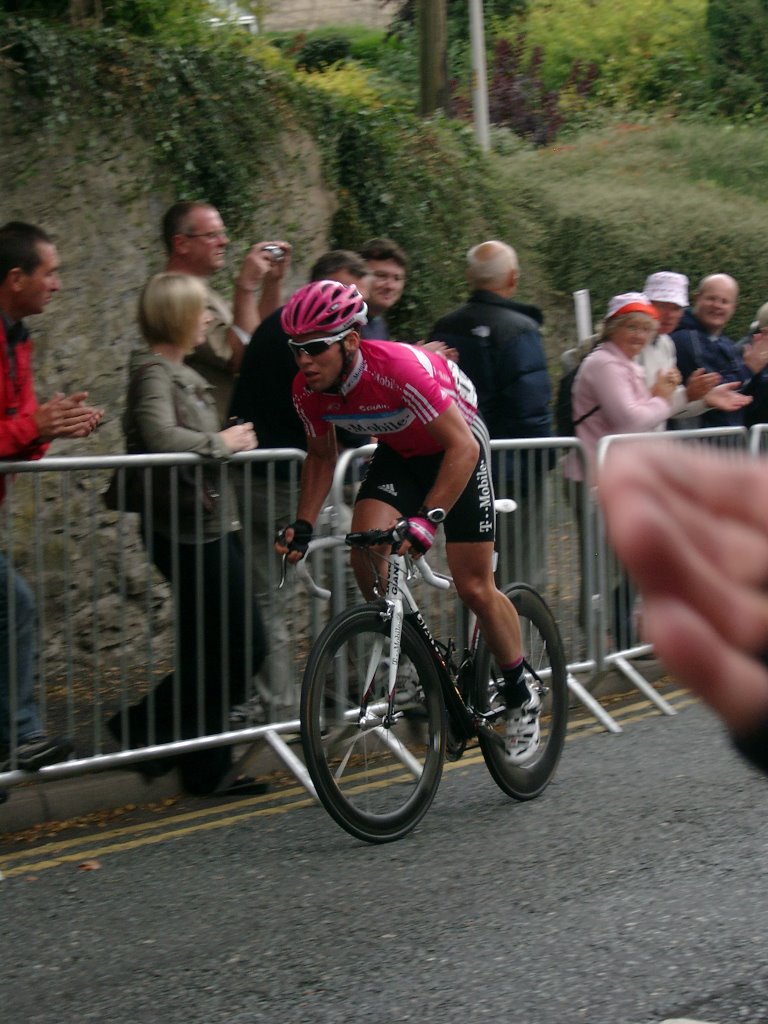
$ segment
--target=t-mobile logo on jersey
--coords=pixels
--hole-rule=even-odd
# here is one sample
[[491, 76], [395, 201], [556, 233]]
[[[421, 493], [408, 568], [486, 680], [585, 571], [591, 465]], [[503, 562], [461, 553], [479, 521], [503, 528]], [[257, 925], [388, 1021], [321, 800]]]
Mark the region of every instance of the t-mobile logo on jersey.
[[478, 489], [481, 520], [479, 526], [480, 532], [493, 532], [494, 527], [493, 494], [485, 460], [481, 460], [478, 464], [475, 476]]

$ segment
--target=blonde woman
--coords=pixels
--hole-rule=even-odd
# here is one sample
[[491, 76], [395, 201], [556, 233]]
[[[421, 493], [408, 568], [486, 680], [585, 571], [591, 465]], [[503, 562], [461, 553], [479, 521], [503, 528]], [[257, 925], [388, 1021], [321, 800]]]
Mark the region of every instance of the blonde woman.
[[[244, 699], [247, 680], [258, 671], [265, 654], [264, 630], [253, 595], [246, 593], [244, 565], [234, 493], [216, 495], [214, 486], [195, 487], [201, 481], [187, 467], [178, 471], [177, 503], [157, 502], [164, 485], [170, 495], [172, 475], [153, 474], [154, 503], [141, 520], [142, 535], [152, 560], [174, 591], [178, 672], [171, 672], [137, 704], [109, 719], [109, 729], [125, 748], [226, 731], [230, 706]], [[213, 459], [225, 459], [235, 452], [254, 450], [258, 443], [251, 422], [221, 429], [210, 384], [183, 361], [204, 340], [208, 317], [204, 284], [193, 276], [168, 271], [150, 278], [139, 299], [138, 323], [147, 348], [132, 355], [124, 429], [129, 453], [192, 452]], [[231, 768], [231, 747], [219, 747], [184, 755], [178, 760], [184, 785], [190, 792], [205, 793], [221, 789]], [[175, 761], [166, 758], [158, 764], [143, 762], [146, 775], [168, 770]], [[201, 509], [182, 500], [182, 492], [200, 497]], [[219, 473], [207, 476], [218, 486]]]

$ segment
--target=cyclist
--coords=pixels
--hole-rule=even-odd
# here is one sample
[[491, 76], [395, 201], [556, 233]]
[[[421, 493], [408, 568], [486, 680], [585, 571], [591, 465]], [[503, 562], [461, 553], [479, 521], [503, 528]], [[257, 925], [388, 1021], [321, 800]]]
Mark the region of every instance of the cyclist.
[[[356, 498], [351, 530], [388, 529], [405, 516], [404, 540], [397, 552], [420, 556], [431, 548], [438, 523], [444, 522], [448, 562], [460, 600], [476, 615], [480, 629], [503, 674], [507, 708], [507, 759], [518, 764], [532, 759], [540, 743], [539, 716], [542, 701], [524, 672], [520, 624], [514, 607], [496, 587], [493, 575], [494, 518], [488, 432], [478, 413], [474, 387], [458, 366], [435, 353], [410, 345], [361, 339], [360, 329], [367, 321], [367, 306], [356, 286], [325, 280], [302, 287], [284, 307], [281, 319], [299, 370], [293, 384], [293, 400], [308, 437], [296, 520], [278, 534], [275, 549], [294, 563], [304, 556], [332, 482], [337, 456], [335, 425], [357, 434], [377, 436], [378, 444]], [[369, 601], [374, 595], [374, 583], [364, 552], [353, 552], [353, 568], [361, 591]]]

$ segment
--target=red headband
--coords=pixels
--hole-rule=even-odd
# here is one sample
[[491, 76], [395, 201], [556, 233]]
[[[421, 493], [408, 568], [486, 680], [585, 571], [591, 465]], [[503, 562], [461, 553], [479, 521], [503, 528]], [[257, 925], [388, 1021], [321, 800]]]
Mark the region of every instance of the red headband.
[[658, 314], [656, 310], [652, 305], [638, 301], [631, 301], [621, 307], [612, 314], [608, 319], [612, 320], [619, 316], [625, 315], [634, 312], [645, 314], [658, 322]]

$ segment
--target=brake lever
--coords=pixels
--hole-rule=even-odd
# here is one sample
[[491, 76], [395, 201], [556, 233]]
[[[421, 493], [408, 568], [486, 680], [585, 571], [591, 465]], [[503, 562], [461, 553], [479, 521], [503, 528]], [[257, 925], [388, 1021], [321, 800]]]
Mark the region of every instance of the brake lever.
[[281, 556], [281, 574], [280, 581], [278, 585], [278, 590], [282, 589], [286, 581], [287, 575], [287, 552]]

